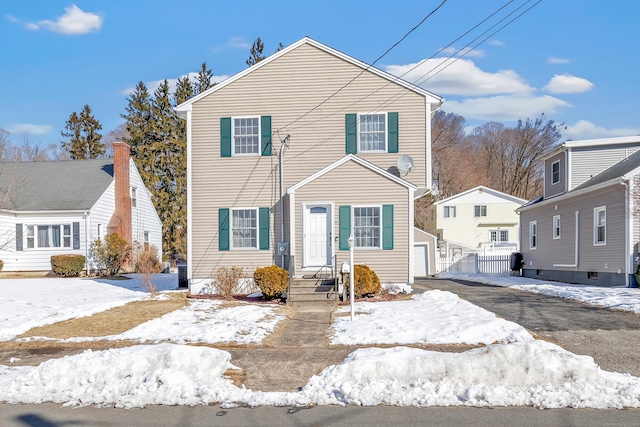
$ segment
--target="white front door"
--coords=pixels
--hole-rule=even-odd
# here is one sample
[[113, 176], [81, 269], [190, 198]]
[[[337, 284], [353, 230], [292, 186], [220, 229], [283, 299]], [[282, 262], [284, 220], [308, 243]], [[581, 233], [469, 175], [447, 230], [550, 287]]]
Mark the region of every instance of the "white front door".
[[331, 263], [331, 205], [307, 205], [305, 208], [305, 221], [303, 265], [305, 267], [320, 267]]

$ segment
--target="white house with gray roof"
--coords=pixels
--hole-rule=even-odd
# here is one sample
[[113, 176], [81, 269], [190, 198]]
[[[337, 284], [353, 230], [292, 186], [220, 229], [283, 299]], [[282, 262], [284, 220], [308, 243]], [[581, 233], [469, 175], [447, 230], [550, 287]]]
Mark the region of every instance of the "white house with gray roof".
[[638, 263], [640, 232], [638, 186], [640, 175], [640, 136], [564, 142], [544, 156], [544, 194], [519, 208], [521, 237], [521, 249], [524, 259], [523, 275], [529, 277], [575, 283], [610, 286], [637, 284], [633, 274]]
[[98, 238], [104, 238], [108, 233], [116, 231], [130, 242], [137, 242], [142, 245], [153, 245], [162, 250], [162, 225], [151, 199], [151, 195], [144, 185], [126, 144], [115, 142], [114, 147], [114, 158], [107, 159], [4, 163], [0, 164], [0, 260], [4, 261], [3, 271], [51, 271], [51, 255], [70, 254], [81, 254], [87, 257], [87, 268], [94, 268], [91, 256], [91, 243]]

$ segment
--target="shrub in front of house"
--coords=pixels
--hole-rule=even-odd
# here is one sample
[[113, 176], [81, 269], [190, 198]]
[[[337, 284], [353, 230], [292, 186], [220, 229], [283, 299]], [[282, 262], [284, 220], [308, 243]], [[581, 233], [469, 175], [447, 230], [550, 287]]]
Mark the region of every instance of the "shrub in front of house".
[[96, 239], [92, 245], [92, 254], [99, 267], [105, 270], [109, 276], [117, 276], [122, 267], [130, 260], [131, 254], [131, 247], [125, 239], [116, 233], [111, 233], [106, 236], [104, 240]]
[[263, 295], [267, 299], [272, 299], [280, 296], [286, 292], [288, 285], [288, 271], [275, 265], [256, 269], [254, 273], [254, 284], [259, 287]]
[[67, 277], [78, 277], [85, 267], [86, 257], [83, 255], [78, 255], [69, 254], [65, 255], [57, 255], [51, 256], [51, 263], [52, 271], [57, 275]]
[[2, 271], [3, 266], [3, 262], [4, 261], [0, 260], [0, 271]]
[[[360, 265], [356, 264], [354, 267], [354, 296], [359, 298], [372, 296], [380, 293], [382, 289], [380, 281], [376, 273], [366, 265]], [[345, 277], [345, 286], [349, 286], [349, 276], [348, 273]]]
[[134, 263], [134, 268], [137, 273], [150, 274], [160, 273], [163, 267], [162, 264], [158, 258], [158, 248], [154, 245], [150, 245], [146, 247], [137, 243], [135, 244]]
[[208, 293], [217, 294], [224, 298], [231, 298], [239, 293], [240, 285], [240, 281], [246, 278], [246, 274], [243, 268], [235, 266], [229, 267], [221, 266], [216, 269], [212, 276], [210, 281], [206, 285]]

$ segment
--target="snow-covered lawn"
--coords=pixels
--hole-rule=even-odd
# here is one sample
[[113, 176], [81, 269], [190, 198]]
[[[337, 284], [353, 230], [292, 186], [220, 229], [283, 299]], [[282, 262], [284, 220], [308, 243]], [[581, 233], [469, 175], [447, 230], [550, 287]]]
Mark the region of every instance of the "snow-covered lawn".
[[340, 308], [337, 313], [344, 315], [335, 317], [332, 327], [331, 343], [347, 345], [394, 344], [490, 344], [496, 342], [503, 343], [533, 340], [532, 336], [521, 326], [497, 317], [493, 313], [461, 299], [451, 292], [434, 290], [413, 296], [410, 300], [387, 302], [358, 302], [354, 305], [355, 317], [352, 322], [349, 315], [343, 316], [351, 310], [348, 306]]
[[507, 287], [511, 287], [527, 291], [574, 300], [611, 309], [615, 309], [640, 313], [640, 288], [614, 287], [603, 287], [584, 285], [578, 285], [513, 276], [506, 274], [471, 274], [451, 272], [439, 273], [438, 278], [466, 280], [486, 284]]

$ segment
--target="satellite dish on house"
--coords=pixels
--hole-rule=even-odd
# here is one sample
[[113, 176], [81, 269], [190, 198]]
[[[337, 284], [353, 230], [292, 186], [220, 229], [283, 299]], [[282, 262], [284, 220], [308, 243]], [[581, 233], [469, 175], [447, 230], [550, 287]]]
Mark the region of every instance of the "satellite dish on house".
[[414, 167], [414, 162], [412, 158], [410, 156], [406, 155], [401, 155], [397, 160], [396, 164], [399, 171], [404, 172], [405, 174], [412, 171]]

